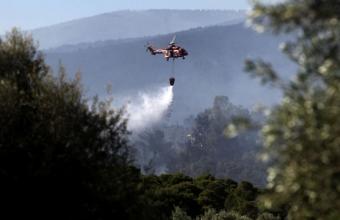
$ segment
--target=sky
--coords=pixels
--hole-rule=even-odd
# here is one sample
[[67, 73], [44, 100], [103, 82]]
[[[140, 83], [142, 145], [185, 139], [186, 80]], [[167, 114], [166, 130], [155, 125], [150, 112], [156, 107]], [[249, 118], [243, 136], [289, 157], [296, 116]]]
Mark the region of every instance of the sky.
[[59, 23], [78, 18], [86, 17], [113, 11], [130, 9], [131, 10], [154, 9], [237, 9], [235, 10], [251, 8], [248, 0], [0, 0], [0, 34], [3, 34], [15, 26], [20, 28], [23, 30], [27, 30]]

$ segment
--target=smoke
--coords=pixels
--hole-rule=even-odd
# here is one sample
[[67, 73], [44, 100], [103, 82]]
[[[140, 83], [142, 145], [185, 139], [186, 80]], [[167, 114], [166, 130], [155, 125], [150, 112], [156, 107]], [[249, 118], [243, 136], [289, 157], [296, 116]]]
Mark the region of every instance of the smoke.
[[129, 101], [126, 108], [128, 115], [128, 126], [129, 130], [137, 132], [142, 129], [153, 125], [163, 119], [167, 112], [170, 107], [173, 100], [173, 88], [174, 87], [171, 86], [162, 88], [157, 91], [149, 93], [140, 93], [137, 98]]

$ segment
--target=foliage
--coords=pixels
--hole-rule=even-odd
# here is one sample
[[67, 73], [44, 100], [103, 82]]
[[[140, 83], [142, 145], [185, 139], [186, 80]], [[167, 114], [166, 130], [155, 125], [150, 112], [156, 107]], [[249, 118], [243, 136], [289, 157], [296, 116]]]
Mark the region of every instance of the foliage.
[[213, 209], [210, 209], [206, 211], [203, 216], [202, 216], [196, 219], [201, 220], [249, 220], [251, 219], [245, 216], [242, 216], [238, 213], [233, 211], [229, 212], [223, 211], [217, 212]]
[[[136, 162], [144, 174], [156, 174], [181, 172], [191, 176], [199, 176], [208, 173], [218, 177], [229, 177], [238, 181], [247, 180], [259, 186], [265, 186], [265, 164], [258, 159], [257, 154], [260, 150], [260, 147], [258, 139], [259, 127], [253, 127], [253, 131], [246, 131], [250, 121], [263, 121], [263, 115], [248, 110], [239, 106], [232, 104], [226, 96], [216, 96], [213, 106], [200, 113], [195, 117], [193, 116], [185, 120], [182, 125], [166, 126], [158, 126], [145, 131], [139, 134], [133, 145], [136, 149], [137, 154], [137, 158]], [[226, 131], [225, 127], [236, 121], [244, 127], [244, 132], [237, 136], [227, 138], [225, 135]]]
[[273, 76], [275, 72], [268, 64], [263, 67], [264, 62], [247, 61], [247, 69], [267, 79], [275, 79], [275, 83], [280, 80], [279, 87], [283, 90], [284, 96], [283, 102], [273, 110], [266, 124], [263, 128], [264, 142], [266, 150], [266, 158], [270, 158], [272, 165], [268, 172], [269, 187], [272, 191], [263, 198], [264, 205], [268, 208], [274, 208], [285, 204], [289, 205], [289, 219], [340, 219], [340, 169], [340, 152], [339, 148], [340, 142], [339, 136], [340, 126], [340, 92], [340, 55], [340, 32], [339, 1], [331, 0], [289, 0], [273, 5], [255, 4], [251, 17], [254, 27], [260, 30], [271, 30], [275, 33], [292, 33], [292, 39], [281, 46], [283, 51], [290, 59], [299, 66], [294, 81], [284, 82]]
[[256, 220], [280, 220], [280, 218], [276, 216], [275, 216], [271, 213], [265, 213], [267, 212], [263, 213], [256, 218]]
[[142, 172], [146, 174], [157, 173], [155, 174], [166, 173], [168, 165], [173, 163], [173, 157], [174, 153], [171, 147], [172, 143], [166, 140], [165, 136], [164, 131], [158, 128], [153, 128], [143, 132], [138, 135], [138, 140], [133, 144], [136, 146], [138, 154], [136, 155], [139, 160], [138, 163], [140, 164]]
[[252, 218], [255, 218], [258, 214], [258, 210], [256, 202], [258, 191], [253, 185], [247, 182], [241, 182], [232, 192], [230, 196], [226, 199], [225, 204], [225, 209], [228, 210], [234, 210], [241, 214], [247, 215], [248, 216]]
[[228, 192], [224, 189], [226, 189], [226, 185], [225, 181], [221, 180], [214, 180], [216, 181], [212, 181], [204, 187], [204, 189], [200, 194], [198, 198], [198, 203], [206, 209], [210, 208], [214, 208], [219, 209], [217, 210], [223, 209], [224, 205], [225, 198], [228, 196]]
[[259, 146], [257, 142], [257, 131], [245, 132], [236, 137], [230, 138], [226, 138], [225, 133], [225, 127], [233, 121], [236, 116], [241, 116], [257, 120], [258, 116], [242, 107], [233, 105], [226, 96], [217, 96], [214, 101], [214, 105], [210, 108], [198, 114], [194, 119], [193, 124], [189, 131], [186, 141], [179, 154], [177, 161], [170, 167], [170, 171], [180, 171], [192, 176], [197, 176], [206, 173], [211, 173], [216, 176], [221, 177], [230, 177], [239, 181], [246, 179], [259, 185], [265, 185], [265, 166], [261, 162], [257, 160], [256, 154], [259, 150]]
[[172, 220], [191, 220], [191, 217], [186, 214], [186, 212], [184, 212], [181, 208], [177, 207], [175, 207], [175, 209], [172, 213]]
[[[250, 183], [246, 182], [237, 183], [229, 179], [218, 179], [210, 175], [204, 175], [193, 178], [179, 174], [165, 174], [158, 176], [144, 176], [139, 187], [141, 196], [139, 200], [143, 202], [144, 205], [138, 219], [162, 219], [166, 220], [170, 216], [178, 218], [185, 218], [188, 216], [193, 219], [198, 218], [209, 219], [209, 216], [217, 216], [217, 219], [255, 219], [262, 213], [257, 206], [256, 199], [260, 195], [260, 191]], [[233, 218], [229, 217], [236, 215], [237, 212], [237, 216]], [[222, 216], [230, 216], [225, 218]]]
[[121, 119], [121, 114], [108, 108], [108, 103], [93, 100], [92, 110], [84, 98], [78, 78], [72, 81], [67, 81], [62, 67], [57, 78], [50, 75], [42, 55], [37, 50], [32, 39], [14, 29], [0, 44], [0, 172], [1, 184], [0, 191], [3, 211], [11, 214], [12, 218], [21, 211], [26, 213], [26, 217], [40, 218], [77, 219], [111, 219], [115, 217], [122, 219], [131, 219], [134, 208], [133, 200], [136, 196], [135, 191], [139, 177], [139, 171], [131, 166], [128, 156], [129, 150], [125, 121]]
[[[207, 209], [204, 214], [195, 218], [197, 220], [251, 220], [251, 219], [245, 216], [242, 216], [238, 213], [233, 211], [229, 212], [223, 211], [217, 212], [213, 209]], [[191, 218], [181, 209], [177, 207], [176, 207], [174, 211], [173, 212], [172, 219], [175, 220], [190, 220], [193, 218]]]

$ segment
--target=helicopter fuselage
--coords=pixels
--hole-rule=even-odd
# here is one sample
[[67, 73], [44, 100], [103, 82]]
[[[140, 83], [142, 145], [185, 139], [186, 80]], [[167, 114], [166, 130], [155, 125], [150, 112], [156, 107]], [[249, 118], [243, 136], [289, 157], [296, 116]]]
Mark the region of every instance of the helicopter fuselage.
[[181, 58], [185, 59], [185, 56], [188, 56], [188, 52], [185, 49], [178, 46], [173, 45], [169, 47], [164, 49], [156, 49], [151, 46], [148, 46], [148, 49], [152, 55], [161, 54], [163, 54], [164, 58], [167, 60], [171, 59], [170, 58], [174, 59]]

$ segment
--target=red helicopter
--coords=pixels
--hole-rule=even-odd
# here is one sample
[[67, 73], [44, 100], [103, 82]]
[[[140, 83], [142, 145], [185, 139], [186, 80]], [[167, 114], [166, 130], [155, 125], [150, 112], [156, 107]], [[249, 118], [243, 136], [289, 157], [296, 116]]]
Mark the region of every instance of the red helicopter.
[[175, 35], [167, 48], [163, 48], [157, 49], [152, 46], [149, 43], [147, 46], [147, 50], [153, 55], [159, 54], [163, 54], [164, 57], [168, 62], [170, 58], [174, 59], [179, 58], [185, 59], [185, 56], [188, 56], [188, 52], [183, 48], [179, 46], [177, 46], [175, 42], [176, 38], [176, 36]]
[[[175, 59], [180, 58], [185, 59], [186, 56], [188, 56], [188, 52], [183, 48], [179, 46], [177, 46], [175, 42], [176, 38], [176, 36], [175, 35], [167, 48], [163, 48], [157, 49], [153, 47], [149, 44], [147, 46], [147, 51], [151, 51], [149, 52], [153, 55], [159, 54], [163, 54], [164, 57], [168, 62], [171, 57], [173, 60], [173, 66], [174, 64]], [[170, 85], [173, 86], [175, 82], [175, 78], [174, 77], [170, 77], [169, 80]]]

